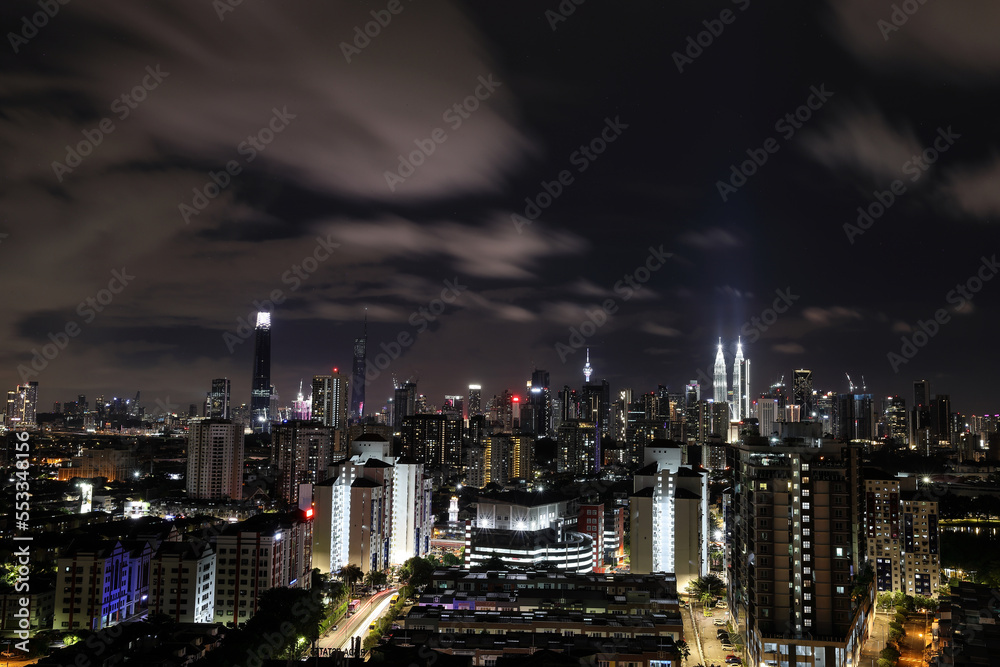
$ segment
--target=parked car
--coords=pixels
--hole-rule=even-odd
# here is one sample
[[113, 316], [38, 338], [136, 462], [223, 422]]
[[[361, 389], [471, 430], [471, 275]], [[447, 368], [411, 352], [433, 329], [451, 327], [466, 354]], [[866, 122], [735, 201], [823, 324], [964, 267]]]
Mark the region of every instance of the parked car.
[[734, 645], [728, 641], [723, 641], [721, 644], [722, 649], [728, 651], [732, 651], [736, 650], [736, 649], [735, 645]]
[[736, 656], [728, 656], [725, 661], [727, 665], [738, 666], [742, 664], [742, 660]]
[[369, 627], [369, 630], [374, 630], [375, 628], [375, 623], [371, 623]]
[[715, 626], [724, 626], [727, 624], [727, 620], [723, 617], [720, 617], [713, 620]]
[[725, 600], [723, 599], [719, 599], [716, 603], [716, 608], [724, 609], [728, 606]]

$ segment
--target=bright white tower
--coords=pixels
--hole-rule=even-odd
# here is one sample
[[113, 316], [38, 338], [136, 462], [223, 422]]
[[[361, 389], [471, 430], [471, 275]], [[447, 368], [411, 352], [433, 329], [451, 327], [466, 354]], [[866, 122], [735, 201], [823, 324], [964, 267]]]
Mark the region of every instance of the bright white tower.
[[738, 337], [738, 344], [734, 362], [733, 383], [733, 399], [731, 415], [733, 421], [740, 421], [747, 416], [744, 412], [744, 389], [743, 374], [744, 358], [741, 343], [741, 338]]
[[589, 348], [587, 348], [586, 358], [586, 362], [585, 366], [583, 370], [585, 377], [585, 382], [589, 384], [593, 369], [590, 364], [589, 357]]
[[727, 402], [727, 387], [728, 387], [726, 366], [721, 339], [720, 337], [714, 369], [714, 400], [716, 404], [723, 404]]

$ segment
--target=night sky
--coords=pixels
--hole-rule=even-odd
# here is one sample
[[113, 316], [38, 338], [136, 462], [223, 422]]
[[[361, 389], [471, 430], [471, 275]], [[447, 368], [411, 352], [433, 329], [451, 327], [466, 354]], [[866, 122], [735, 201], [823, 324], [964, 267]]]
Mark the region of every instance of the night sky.
[[[912, 402], [912, 380], [923, 378], [966, 414], [1000, 410], [994, 391], [999, 280], [976, 281], [995, 275], [1000, 207], [1000, 39], [1000, 5], [990, 0], [808, 3], [749, 0], [621, 3], [565, 0], [456, 4], [435, 0], [376, 2], [122, 2], [3, 2], [0, 79], [0, 263], [5, 289], [0, 356], [6, 384], [37, 380], [40, 410], [79, 394], [130, 397], [141, 388], [144, 405], [201, 403], [213, 377], [231, 378], [235, 402], [249, 402], [253, 342], [239, 325], [274, 295], [272, 377], [283, 405], [293, 400], [300, 379], [351, 365], [352, 344], [368, 311], [369, 359], [402, 337], [399, 356], [369, 383], [366, 411], [381, 408], [396, 378], [414, 378], [433, 404], [478, 382], [486, 398], [507, 388], [521, 392], [534, 367], [550, 370], [553, 386], [582, 384], [585, 344], [598, 379], [642, 392], [663, 384], [675, 390], [712, 368], [718, 336], [724, 337], [729, 365], [741, 330], [756, 392], [796, 367], [812, 368], [816, 388], [847, 391], [846, 373], [877, 395], [900, 393]], [[47, 343], [51, 358], [37, 374], [29, 364]], [[858, 227], [859, 206], [874, 214]]]

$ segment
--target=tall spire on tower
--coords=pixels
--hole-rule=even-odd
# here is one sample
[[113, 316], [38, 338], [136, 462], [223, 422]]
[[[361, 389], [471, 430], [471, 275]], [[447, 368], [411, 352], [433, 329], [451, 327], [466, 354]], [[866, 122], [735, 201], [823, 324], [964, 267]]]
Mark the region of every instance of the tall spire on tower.
[[713, 383], [714, 393], [714, 400], [717, 404], [727, 402], [727, 387], [728, 387], [726, 367], [721, 338], [720, 336], [715, 362]]
[[586, 363], [583, 370], [585, 377], [585, 382], [589, 384], [593, 369], [590, 364], [589, 357], [589, 348], [587, 348], [586, 355]]

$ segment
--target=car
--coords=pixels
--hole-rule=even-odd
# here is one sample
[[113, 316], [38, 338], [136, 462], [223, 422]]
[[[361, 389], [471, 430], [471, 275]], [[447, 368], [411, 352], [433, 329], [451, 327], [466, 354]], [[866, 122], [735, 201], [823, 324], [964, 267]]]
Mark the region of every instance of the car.
[[727, 641], [723, 641], [721, 644], [722, 649], [728, 651], [732, 651], [736, 650], [736, 646], [732, 644]]
[[734, 654], [728, 654], [725, 659], [727, 662], [732, 659], [740, 659]]
[[725, 600], [721, 599], [715, 603], [716, 608], [724, 609], [728, 607], [727, 603]]
[[334, 631], [338, 630], [338, 625], [333, 625], [332, 627], [331, 625], [330, 631]]
[[722, 642], [730, 642], [731, 640], [729, 634], [724, 630], [720, 629], [717, 633], [717, 639]]
[[737, 666], [742, 664], [742, 660], [736, 656], [729, 656], [725, 661], [727, 665]]
[[715, 626], [724, 626], [727, 624], [727, 620], [723, 617], [720, 617], [713, 620]]
[[375, 628], [375, 623], [371, 623], [369, 627], [369, 630], [374, 630]]

